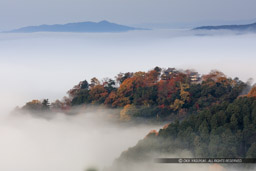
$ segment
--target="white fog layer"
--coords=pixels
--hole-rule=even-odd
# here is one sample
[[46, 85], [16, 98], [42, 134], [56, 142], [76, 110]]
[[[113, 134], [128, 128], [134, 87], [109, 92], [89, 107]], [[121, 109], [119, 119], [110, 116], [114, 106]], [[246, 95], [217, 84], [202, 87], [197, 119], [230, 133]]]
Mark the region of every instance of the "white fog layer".
[[67, 116], [60, 114], [50, 120], [36, 118], [29, 115], [8, 115], [16, 106], [21, 106], [34, 99], [48, 99], [52, 102], [65, 96], [67, 91], [79, 82], [86, 79], [90, 81], [91, 77], [96, 77], [100, 80], [105, 77], [114, 78], [119, 72], [126, 72], [147, 71], [157, 66], [165, 68], [174, 67], [181, 69], [194, 69], [203, 75], [215, 68], [223, 72], [229, 77], [239, 77], [242, 81], [246, 81], [250, 78], [256, 79], [255, 55], [256, 51], [256, 34], [239, 34], [232, 32], [197, 32], [186, 30], [150, 30], [148, 31], [135, 31], [124, 33], [103, 33], [99, 34], [79, 33], [44, 33], [22, 34], [0, 34], [0, 76], [1, 80], [0, 89], [1, 98], [0, 103], [0, 171], [82, 171], [89, 167], [95, 167], [100, 169], [111, 164], [123, 151], [133, 146], [151, 130], [160, 126], [146, 125], [128, 127], [108, 121], [102, 114], [112, 112], [107, 110], [100, 112], [86, 112], [80, 115], [72, 116]]
[[136, 144], [139, 139], [141, 139], [152, 129], [158, 128], [159, 127], [150, 125], [132, 126], [122, 126], [113, 122], [108, 121], [107, 115], [112, 114], [107, 110], [105, 111], [98, 111], [94, 113], [87, 112], [74, 116], [65, 116], [64, 114], [60, 114], [50, 120], [40, 118], [36, 118], [29, 115], [20, 114], [0, 118], [0, 134], [1, 138], [0, 145], [0, 170], [5, 171], [35, 171], [82, 171], [90, 167], [94, 167], [100, 169], [107, 166], [110, 166], [115, 159], [120, 156], [121, 152]]
[[103, 33], [99, 34], [79, 33], [44, 33], [22, 34], [0, 34], [0, 73], [1, 83], [0, 88], [1, 100], [0, 107], [2, 110], [9, 111], [17, 105], [22, 105], [27, 101], [34, 99], [48, 98], [53, 101], [64, 96], [68, 90], [80, 81], [86, 79], [89, 81], [92, 77], [96, 77], [100, 79], [107, 77], [113, 78], [120, 72], [127, 72], [146, 71], [156, 66], [163, 67], [176, 67], [182, 69], [195, 69], [202, 74], [208, 73], [211, 69], [218, 69], [231, 77], [238, 77], [244, 81], [251, 77], [256, 78], [254, 65], [256, 61], [255, 54], [256, 34], [249, 34], [239, 35], [235, 33], [224, 32], [218, 33], [211, 32], [206, 34], [201, 32], [194, 32], [187, 30], [154, 30], [152, 31], [138, 31], [122, 33]]

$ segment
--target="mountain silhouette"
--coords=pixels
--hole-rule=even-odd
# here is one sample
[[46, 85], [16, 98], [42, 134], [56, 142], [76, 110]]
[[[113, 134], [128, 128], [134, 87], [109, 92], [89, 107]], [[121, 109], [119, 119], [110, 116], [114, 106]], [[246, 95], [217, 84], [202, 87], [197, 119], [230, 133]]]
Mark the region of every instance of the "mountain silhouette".
[[84, 22], [72, 23], [64, 24], [46, 25], [32, 26], [24, 27], [17, 29], [9, 31], [6, 32], [13, 33], [24, 33], [43, 32], [124, 32], [134, 30], [143, 30], [145, 29], [131, 27], [123, 25], [121, 25], [109, 22], [105, 20], [98, 22]]
[[212, 26], [203, 26], [194, 28], [193, 30], [227, 30], [242, 31], [251, 31], [256, 32], [256, 23], [251, 23], [253, 24], [239, 25], [228, 25]]

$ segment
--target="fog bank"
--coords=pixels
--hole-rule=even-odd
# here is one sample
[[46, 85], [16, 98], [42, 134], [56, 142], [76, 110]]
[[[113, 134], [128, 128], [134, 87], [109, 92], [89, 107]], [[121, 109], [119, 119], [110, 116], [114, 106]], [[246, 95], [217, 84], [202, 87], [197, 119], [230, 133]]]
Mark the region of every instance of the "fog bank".
[[[0, 34], [0, 76], [1, 80], [0, 91], [1, 96], [0, 103], [0, 170], [7, 171], [80, 171], [88, 167], [94, 166], [100, 168], [107, 166], [125, 150], [129, 147], [133, 146], [151, 130], [158, 126], [153, 125], [130, 127], [121, 126], [106, 119], [103, 115], [112, 111], [91, 112], [85, 111], [84, 114], [74, 116], [58, 115], [53, 119], [49, 120], [23, 115], [8, 116], [8, 112], [18, 105], [22, 105], [33, 99], [39, 99], [48, 98], [52, 101], [65, 95], [67, 91], [80, 81], [85, 79], [89, 80], [93, 77], [103, 78], [108, 77], [112, 78], [120, 72], [127, 72], [146, 71], [155, 67], [174, 67], [184, 69], [195, 69], [203, 75], [214, 69], [219, 69], [232, 78], [237, 76], [244, 81], [251, 77], [256, 79], [254, 63], [256, 62], [255, 54], [256, 34], [247, 34], [239, 35], [232, 33], [197, 33], [186, 30], [153, 30], [151, 31], [139, 31], [123, 33], [109, 33], [95, 34], [83, 33], [79, 34], [69, 33], [46, 33], [24, 34]], [[167, 165], [161, 166], [169, 169]]]
[[66, 92], [81, 80], [85, 79], [90, 80], [93, 76], [101, 79], [105, 77], [113, 78], [120, 72], [127, 72], [146, 71], [156, 66], [163, 67], [174, 67], [184, 69], [196, 69], [202, 74], [208, 73], [211, 69], [218, 69], [224, 72], [228, 76], [233, 77], [237, 76], [244, 81], [251, 77], [255, 79], [255, 74], [256, 70], [254, 65], [256, 61], [255, 54], [256, 34], [239, 34], [232, 32], [198, 32], [186, 30], [150, 30], [148, 31], [135, 31], [123, 33], [102, 33], [98, 34], [86, 33], [44, 33], [22, 34], [0, 34], [0, 74], [1, 82], [0, 89], [1, 99], [0, 107], [2, 110], [9, 111], [17, 105], [22, 105], [29, 100], [48, 98], [53, 101], [64, 96]]
[[110, 166], [114, 160], [119, 156], [121, 152], [134, 145], [150, 131], [158, 126], [149, 125], [131, 126], [119, 124], [110, 120], [109, 115], [111, 111], [106, 109], [104, 110], [98, 110], [94, 112], [86, 111], [78, 115], [73, 116], [69, 116], [62, 114], [58, 114], [53, 118], [49, 120], [39, 118], [24, 114], [18, 114], [0, 118], [0, 135], [1, 139], [0, 144], [0, 170], [9, 171], [35, 171], [83, 171], [89, 167], [94, 167], [101, 169], [106, 166]]

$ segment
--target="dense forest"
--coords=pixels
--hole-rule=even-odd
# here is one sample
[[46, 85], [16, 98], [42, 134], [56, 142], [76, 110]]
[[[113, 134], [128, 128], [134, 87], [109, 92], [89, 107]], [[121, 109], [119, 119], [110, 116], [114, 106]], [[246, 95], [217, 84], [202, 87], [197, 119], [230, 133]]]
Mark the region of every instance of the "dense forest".
[[147, 72], [123, 73], [118, 74], [115, 79], [105, 79], [101, 82], [96, 78], [92, 78], [89, 84], [86, 80], [82, 81], [67, 92], [69, 96], [51, 103], [46, 99], [41, 101], [35, 100], [28, 103], [20, 109], [34, 112], [62, 111], [67, 113], [73, 108], [80, 106], [96, 105], [110, 108], [119, 109], [119, 118], [124, 121], [135, 120], [139, 118], [170, 122], [164, 128], [157, 131], [153, 131], [142, 140], [135, 146], [122, 153], [120, 157], [115, 161], [120, 164], [120, 161], [140, 161], [149, 158], [158, 153], [165, 154], [174, 154], [180, 150], [189, 150], [194, 157], [241, 157], [256, 158], [256, 87], [252, 86], [250, 82], [245, 83], [237, 78], [229, 78], [219, 71], [214, 70], [208, 74], [200, 76], [197, 72], [190, 70], [177, 70], [173, 68], [164, 69], [157, 67]]
[[80, 82], [67, 92], [68, 96], [54, 102], [50, 104], [47, 98], [41, 101], [35, 100], [27, 103], [22, 109], [28, 110], [34, 113], [38, 111], [56, 111], [69, 112], [69, 110], [77, 106], [98, 105], [104, 106], [110, 108], [115, 108], [120, 109], [120, 118], [123, 120], [129, 120], [132, 118], [144, 118], [156, 120], [173, 120], [179, 118], [183, 118], [189, 114], [196, 113], [216, 104], [220, 104], [224, 102], [231, 103], [240, 96], [248, 93], [250, 86], [249, 84], [243, 82], [237, 78], [232, 79], [225, 76], [222, 72], [214, 70], [208, 74], [200, 76], [197, 72], [190, 70], [178, 70], [174, 68], [163, 69], [156, 66], [155, 68], [146, 72], [134, 72], [120, 73], [113, 79], [106, 78], [100, 81], [95, 77], [91, 79], [90, 83], [86, 80]]
[[233, 103], [224, 102], [210, 106], [210, 107], [190, 116], [181, 122], [177, 121], [165, 126], [164, 128], [158, 131], [153, 131], [146, 136], [143, 140], [139, 141], [137, 145], [122, 153], [121, 157], [116, 162], [125, 161], [141, 161], [155, 157], [160, 154], [177, 154], [182, 150], [187, 150], [191, 152], [193, 156], [197, 157], [228, 158], [256, 158], [256, 99], [254, 98], [242, 97], [237, 99]]

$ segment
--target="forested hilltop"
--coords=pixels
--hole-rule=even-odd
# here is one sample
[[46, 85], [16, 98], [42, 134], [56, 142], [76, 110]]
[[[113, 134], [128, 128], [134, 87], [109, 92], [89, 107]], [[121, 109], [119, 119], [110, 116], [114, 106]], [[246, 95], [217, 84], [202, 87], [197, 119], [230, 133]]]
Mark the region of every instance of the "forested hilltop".
[[256, 158], [256, 87], [242, 81], [237, 78], [229, 78], [219, 71], [214, 70], [208, 74], [200, 76], [197, 72], [189, 70], [177, 70], [173, 68], [164, 69], [157, 67], [147, 72], [123, 73], [118, 74], [115, 79], [105, 79], [101, 82], [96, 78], [92, 78], [89, 84], [86, 80], [80, 82], [68, 91], [68, 97], [64, 97], [62, 101], [58, 100], [50, 104], [46, 99], [41, 101], [37, 100], [30, 101], [19, 110], [31, 111], [32, 114], [41, 113], [49, 113], [59, 111], [67, 113], [78, 106], [97, 106], [102, 106], [114, 109], [118, 109], [120, 119], [126, 121], [139, 119], [143, 121], [147, 120], [160, 121], [164, 121], [170, 123], [158, 131], [153, 131], [135, 146], [122, 153], [115, 163], [112, 169], [113, 171], [117, 165], [117, 170], [121, 170], [118, 166], [136, 161], [136, 162], [145, 161], [162, 155], [179, 154], [180, 150], [188, 150], [192, 156], [199, 157], [241, 157]]
[[[67, 92], [68, 96], [51, 103], [51, 105], [47, 99], [41, 100], [43, 101], [35, 100], [29, 102], [20, 109], [31, 111], [34, 113], [40, 112], [59, 111], [68, 113], [73, 108], [77, 106], [99, 105], [107, 107], [120, 109], [120, 120], [130, 120], [134, 118], [144, 118], [156, 120], [173, 120], [183, 118], [190, 114], [197, 113], [216, 105], [221, 105], [233, 103], [239, 96], [248, 94], [251, 87], [248, 83], [243, 82], [237, 78], [232, 79], [225, 76], [222, 72], [214, 70], [207, 74], [202, 76], [192, 70], [178, 70], [174, 68], [163, 69], [156, 66], [155, 68], [146, 72], [134, 72], [120, 73], [113, 79], [106, 78], [100, 81], [96, 78], [92, 78], [90, 83], [86, 80], [80, 82]], [[250, 96], [254, 96], [256, 93], [251, 92]]]

